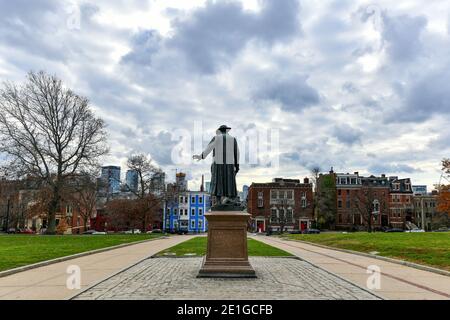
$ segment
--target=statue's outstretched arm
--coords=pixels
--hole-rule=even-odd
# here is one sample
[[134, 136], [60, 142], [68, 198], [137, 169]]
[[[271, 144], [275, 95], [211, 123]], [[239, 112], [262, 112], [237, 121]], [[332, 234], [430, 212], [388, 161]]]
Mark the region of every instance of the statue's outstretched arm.
[[201, 155], [196, 155], [193, 157], [194, 159], [199, 161], [207, 158], [208, 156], [213, 150], [215, 146], [215, 136], [208, 145], [206, 149], [203, 151]]

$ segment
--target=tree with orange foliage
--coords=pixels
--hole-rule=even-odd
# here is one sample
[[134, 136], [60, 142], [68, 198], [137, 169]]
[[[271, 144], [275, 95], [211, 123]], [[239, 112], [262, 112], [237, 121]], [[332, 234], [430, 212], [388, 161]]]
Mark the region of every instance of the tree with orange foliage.
[[440, 187], [438, 201], [438, 206], [437, 208], [438, 212], [450, 214], [450, 185], [441, 185]]
[[[438, 206], [437, 208], [438, 212], [445, 213], [449, 216], [450, 216], [450, 185], [440, 185], [439, 188]], [[442, 164], [443, 168], [442, 169], [444, 172], [450, 176], [450, 159], [443, 159]]]

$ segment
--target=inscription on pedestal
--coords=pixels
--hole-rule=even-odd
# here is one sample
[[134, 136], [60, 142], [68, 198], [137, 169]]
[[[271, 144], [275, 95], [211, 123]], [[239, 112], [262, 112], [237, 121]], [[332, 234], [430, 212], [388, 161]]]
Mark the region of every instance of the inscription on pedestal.
[[246, 255], [245, 248], [246, 248], [245, 243], [246, 238], [244, 232], [241, 230], [230, 230], [212, 229], [211, 234], [209, 257], [214, 259], [215, 258], [228, 258], [245, 259]]

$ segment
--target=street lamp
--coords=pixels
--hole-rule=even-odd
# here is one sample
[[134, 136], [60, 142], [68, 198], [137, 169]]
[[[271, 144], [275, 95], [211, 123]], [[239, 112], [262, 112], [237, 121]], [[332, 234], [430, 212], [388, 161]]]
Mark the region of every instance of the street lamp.
[[10, 196], [8, 196], [7, 199], [7, 206], [6, 219], [5, 228], [5, 232], [8, 233], [9, 225], [10, 206]]

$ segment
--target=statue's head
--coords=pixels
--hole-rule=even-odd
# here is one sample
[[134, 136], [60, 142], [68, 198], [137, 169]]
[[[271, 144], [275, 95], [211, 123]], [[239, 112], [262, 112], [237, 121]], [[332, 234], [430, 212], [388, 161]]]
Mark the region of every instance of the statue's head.
[[231, 129], [231, 128], [225, 125], [221, 125], [223, 126], [219, 127], [218, 131], [220, 131], [222, 133], [228, 133]]

